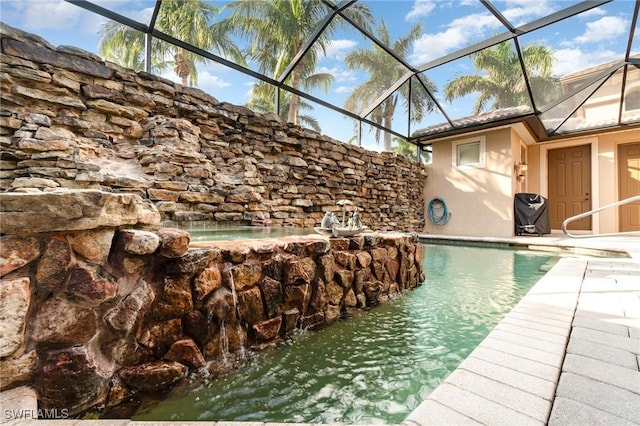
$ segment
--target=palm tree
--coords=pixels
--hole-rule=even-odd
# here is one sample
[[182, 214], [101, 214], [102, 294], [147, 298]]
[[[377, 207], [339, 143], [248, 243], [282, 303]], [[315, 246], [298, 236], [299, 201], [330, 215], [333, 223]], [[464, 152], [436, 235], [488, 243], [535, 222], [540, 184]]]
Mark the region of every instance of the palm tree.
[[[252, 90], [249, 101], [247, 102], [246, 106], [251, 109], [258, 112], [275, 112], [275, 98], [276, 90], [275, 86], [264, 82], [260, 82], [255, 85]], [[322, 132], [317, 119], [309, 115], [298, 114], [299, 124], [312, 129], [318, 132]], [[280, 111], [280, 116], [285, 119], [288, 117], [290, 106], [289, 102], [290, 98], [281, 90], [279, 99]], [[313, 110], [312, 106], [307, 103], [302, 99], [299, 105], [299, 110]]]
[[[419, 160], [417, 153], [418, 147], [413, 144], [402, 138], [395, 137], [392, 139], [394, 144], [391, 150], [393, 153], [407, 157], [415, 161]], [[420, 159], [421, 163], [426, 164], [431, 163], [431, 152], [424, 150], [420, 152]]]
[[[247, 53], [249, 58], [256, 62], [261, 73], [277, 79], [302, 49], [326, 16], [329, 9], [322, 0], [257, 0], [253, 1], [239, 0], [229, 3], [226, 7], [233, 9], [230, 17], [220, 23], [222, 32], [233, 31], [250, 42]], [[291, 71], [286, 81], [289, 86], [295, 89], [321, 87], [327, 89], [333, 81], [333, 77], [327, 74], [314, 74], [319, 53], [325, 52], [331, 37], [342, 21], [333, 19], [316, 40], [313, 45]], [[342, 12], [367, 30], [373, 19], [372, 14], [364, 4], [358, 2]], [[301, 102], [299, 95], [290, 93], [288, 103], [289, 107], [287, 120], [298, 125], [300, 121], [299, 113]]]
[[[210, 23], [213, 18], [219, 11], [214, 5], [200, 0], [164, 0], [158, 14], [156, 26], [159, 30], [185, 42], [205, 50], [215, 50], [242, 63], [242, 55], [235, 45], [226, 38], [225, 34], [217, 33]], [[99, 52], [106, 59], [111, 60], [124, 66], [138, 70], [142, 69], [144, 62], [144, 34], [127, 26], [110, 21], [103, 25], [100, 31], [102, 35], [99, 45]], [[173, 70], [180, 79], [183, 85], [197, 85], [197, 79], [196, 64], [206, 59], [179, 47], [154, 39], [152, 46], [152, 71], [161, 72], [169, 66], [173, 66]]]
[[[108, 21], [101, 26], [99, 32], [102, 36], [99, 43], [98, 50], [101, 56], [106, 59], [125, 67], [139, 71], [144, 69], [144, 34], [131, 28], [113, 21]], [[157, 65], [152, 67], [157, 69]]]
[[[496, 45], [479, 51], [470, 55], [477, 70], [483, 70], [485, 75], [462, 75], [449, 82], [445, 88], [444, 93], [445, 99], [449, 102], [456, 98], [465, 96], [475, 92], [481, 93], [474, 104], [473, 113], [477, 114], [488, 109], [497, 109], [530, 104], [528, 93], [519, 59], [511, 42], [506, 41]], [[543, 45], [532, 43], [522, 49], [525, 67], [529, 74], [529, 81], [533, 92], [541, 96], [541, 101], [545, 102], [560, 92], [559, 79], [551, 77], [553, 58], [553, 53], [551, 49]]]
[[[361, 49], [350, 52], [345, 59], [348, 68], [367, 71], [370, 76], [369, 80], [359, 85], [345, 101], [345, 108], [351, 111], [359, 111], [368, 106], [377, 99], [391, 86], [404, 76], [408, 70], [404, 66], [378, 46], [374, 44], [371, 50]], [[375, 109], [371, 116], [371, 120], [390, 129], [398, 102], [402, 101], [407, 112], [411, 108], [412, 116], [411, 121], [420, 121], [426, 112], [432, 111], [435, 105], [423, 89], [414, 91], [409, 99], [408, 85], [404, 85], [381, 103], [380, 107]], [[383, 20], [376, 30], [377, 38], [401, 58], [406, 58], [414, 41], [418, 39], [422, 30], [420, 24], [413, 26], [408, 35], [397, 40], [392, 45], [389, 32]], [[391, 151], [391, 133], [385, 133], [384, 140], [384, 150]], [[432, 94], [436, 91], [435, 85], [431, 81], [426, 81], [425, 85]], [[379, 140], [380, 130], [376, 130], [376, 139]]]

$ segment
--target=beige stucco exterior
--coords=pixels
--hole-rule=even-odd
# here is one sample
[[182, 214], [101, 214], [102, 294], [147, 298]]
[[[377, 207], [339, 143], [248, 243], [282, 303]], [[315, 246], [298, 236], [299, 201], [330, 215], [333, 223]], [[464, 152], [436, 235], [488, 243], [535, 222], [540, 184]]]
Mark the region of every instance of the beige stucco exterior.
[[[591, 145], [591, 175], [592, 209], [618, 201], [617, 160], [617, 148], [620, 143], [640, 142], [640, 128], [607, 132], [587, 136], [564, 139], [560, 141], [540, 143], [534, 141], [524, 126], [517, 124], [495, 129], [482, 131], [434, 141], [432, 161], [425, 187], [425, 206], [428, 216], [428, 204], [435, 196], [444, 199], [451, 215], [447, 224], [443, 226], [434, 225], [427, 217], [425, 229], [427, 233], [470, 236], [514, 236], [513, 200], [516, 193], [521, 192], [538, 193], [548, 198], [548, 150], [587, 144]], [[460, 142], [484, 139], [486, 144], [486, 167], [457, 168], [453, 162], [454, 146]], [[594, 215], [592, 233], [608, 233], [618, 231], [618, 214], [616, 208]], [[514, 166], [524, 160], [528, 165], [524, 182], [518, 182]]]
[[[512, 164], [513, 153], [511, 131], [508, 127], [486, 132], [466, 135], [463, 137], [440, 141], [433, 144], [433, 154], [425, 189], [426, 206], [436, 196], [444, 200], [451, 215], [447, 224], [443, 226], [435, 225], [427, 218], [425, 232], [446, 234], [483, 236], [488, 235], [505, 236], [513, 234], [511, 227], [505, 225], [513, 222], [512, 198], [514, 191], [514, 172]], [[453, 144], [476, 140], [484, 140], [486, 147], [486, 165], [482, 167], [456, 167], [454, 163], [455, 150]]]
[[[433, 152], [429, 173], [425, 187], [426, 233], [468, 236], [513, 236], [515, 227], [513, 210], [514, 194], [521, 192], [536, 193], [549, 198], [548, 154], [550, 150], [590, 144], [591, 160], [591, 179], [589, 191], [592, 210], [620, 200], [618, 176], [618, 145], [628, 143], [640, 143], [640, 69], [629, 66], [622, 99], [620, 95], [624, 72], [620, 69], [598, 86], [594, 93], [569, 116], [556, 122], [553, 117], [541, 115], [545, 125], [588, 130], [589, 126], [618, 123], [618, 118], [630, 127], [592, 132], [585, 136], [566, 137], [553, 141], [540, 141], [524, 122], [517, 122], [499, 127], [431, 140]], [[455, 166], [456, 145], [477, 140], [484, 141], [486, 161], [477, 167], [460, 168]], [[609, 63], [580, 71], [564, 77], [561, 83], [566, 93], [590, 91], [590, 85], [585, 83], [613, 64]], [[593, 216], [590, 232], [595, 234], [619, 232], [619, 211], [614, 207]], [[429, 218], [429, 203], [435, 196], [444, 199], [451, 214], [445, 226], [435, 226]], [[527, 163], [524, 179], [517, 179], [516, 164]], [[568, 106], [572, 107], [582, 94], [569, 99]]]

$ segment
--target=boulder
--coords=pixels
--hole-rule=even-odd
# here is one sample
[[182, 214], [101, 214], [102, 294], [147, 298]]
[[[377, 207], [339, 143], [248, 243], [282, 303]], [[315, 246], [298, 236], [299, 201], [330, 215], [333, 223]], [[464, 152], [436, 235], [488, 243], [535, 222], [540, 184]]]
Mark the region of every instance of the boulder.
[[311, 297], [312, 290], [310, 284], [306, 283], [301, 285], [291, 286], [285, 286], [284, 291], [284, 304], [286, 309], [289, 309], [295, 307], [304, 315], [308, 308]]
[[26, 277], [0, 280], [0, 357], [6, 357], [16, 352], [23, 344], [28, 311], [31, 298], [30, 285], [30, 280]]
[[260, 282], [259, 287], [260, 288], [266, 311], [267, 317], [274, 317], [278, 315], [282, 312], [282, 306], [284, 298], [283, 294], [282, 285], [279, 281], [267, 276]]
[[162, 320], [172, 318], [178, 318], [193, 310], [193, 300], [191, 290], [190, 277], [186, 276], [179, 276], [175, 277], [165, 277], [162, 294], [157, 298], [156, 303], [150, 314], [154, 318]]
[[262, 265], [256, 262], [244, 262], [246, 263], [239, 264], [225, 270], [223, 276], [225, 278], [226, 284], [229, 288], [233, 287], [237, 291], [241, 291], [252, 287], [258, 284], [262, 278]]
[[182, 330], [182, 326], [181, 319], [175, 318], [170, 320], [158, 323], [142, 331], [140, 338], [138, 340], [140, 344], [151, 351], [157, 358], [161, 358], [175, 342], [184, 338]]
[[75, 265], [76, 260], [68, 240], [64, 236], [58, 235], [54, 235], [45, 242], [44, 251], [38, 263], [35, 276], [36, 280], [36, 294], [42, 298], [46, 297], [51, 293], [57, 290], [66, 279], [69, 273]]
[[176, 361], [196, 369], [200, 369], [206, 365], [204, 357], [198, 347], [192, 339], [184, 339], [175, 341], [163, 358], [168, 361]]
[[167, 389], [177, 381], [183, 378], [187, 375], [188, 369], [186, 366], [174, 361], [156, 361], [145, 364], [138, 365], [120, 370], [120, 376], [127, 385], [138, 391], [147, 392], [155, 392]]
[[102, 404], [107, 395], [109, 379], [112, 373], [111, 366], [100, 364], [98, 360], [86, 346], [73, 346], [68, 348], [48, 350], [38, 355], [41, 360], [41, 389], [39, 393], [39, 408], [48, 409], [67, 409], [71, 415], [77, 414], [90, 407]]
[[305, 269], [302, 262], [298, 260], [291, 259], [285, 262], [283, 273], [283, 283], [285, 287], [303, 284], [307, 284], [310, 282], [310, 278]]
[[204, 269], [194, 280], [194, 301], [196, 305], [204, 301], [207, 296], [213, 291], [220, 287], [222, 283], [222, 278], [220, 270], [217, 265], [213, 265]]
[[96, 315], [94, 310], [82, 307], [68, 300], [61, 298], [54, 298], [48, 300], [44, 303], [36, 314], [32, 327], [33, 327], [32, 338], [34, 341], [49, 344], [65, 344], [69, 345], [86, 343], [95, 335], [96, 329]]
[[139, 195], [131, 194], [124, 194], [109, 193], [96, 190], [72, 190], [30, 193], [20, 193], [12, 192], [0, 194], [0, 210], [2, 217], [0, 224], [0, 232], [7, 234], [23, 234], [93, 229], [101, 227], [115, 227], [134, 224], [138, 223], [144, 212], [144, 203]]
[[237, 312], [236, 305], [237, 301], [235, 295], [230, 290], [225, 287], [221, 287], [213, 292], [206, 305], [205, 308], [208, 318], [215, 318], [222, 322], [231, 323], [235, 322], [237, 317]]
[[160, 253], [164, 256], [170, 258], [178, 258], [185, 255], [189, 249], [190, 239], [190, 234], [186, 231], [173, 228], [160, 228], [157, 232], [161, 240], [161, 246]]
[[0, 360], [0, 377], [2, 377], [2, 381], [0, 383], [0, 390], [11, 388], [24, 384], [30, 383], [34, 378], [38, 364], [38, 359], [36, 351], [31, 351], [17, 358], [7, 358]]
[[115, 297], [117, 292], [117, 284], [109, 277], [104, 276], [99, 267], [83, 263], [79, 263], [70, 273], [67, 281], [64, 287], [64, 292], [70, 300], [75, 300], [88, 303], [95, 306]]
[[253, 287], [253, 288], [237, 293], [238, 301], [238, 308], [239, 320], [249, 324], [254, 324], [265, 319], [264, 310], [264, 306], [262, 301], [261, 292], [258, 287]]
[[154, 253], [160, 245], [160, 237], [155, 233], [148, 231], [129, 229], [119, 231], [119, 236], [122, 241], [122, 248], [128, 253], [136, 255], [144, 255]]
[[147, 309], [151, 304], [155, 297], [153, 290], [144, 280], [139, 280], [136, 288], [115, 306], [108, 311], [104, 317], [105, 321], [113, 330], [127, 334], [133, 329], [139, 318], [143, 317]]
[[112, 229], [95, 229], [69, 234], [68, 239], [74, 252], [78, 254], [88, 261], [101, 265], [105, 265], [109, 255], [115, 231]]
[[258, 323], [253, 325], [252, 327], [255, 333], [257, 340], [261, 342], [274, 340], [278, 337], [282, 326], [282, 316], [278, 316], [269, 320]]
[[[0, 277], [22, 267], [31, 262], [40, 256], [40, 243], [38, 239], [31, 237], [12, 235], [5, 235], [0, 237]], [[0, 226], [4, 219], [0, 221]]]

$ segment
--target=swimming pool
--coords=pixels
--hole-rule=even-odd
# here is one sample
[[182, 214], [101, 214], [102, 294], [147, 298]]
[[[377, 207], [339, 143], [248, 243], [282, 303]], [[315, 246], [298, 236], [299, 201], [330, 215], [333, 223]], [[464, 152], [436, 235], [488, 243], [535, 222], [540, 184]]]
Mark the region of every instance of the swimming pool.
[[373, 424], [396, 424], [401, 422], [467, 356], [543, 274], [552, 258], [548, 253], [538, 253], [522, 250], [425, 244], [424, 269], [428, 282], [413, 291], [346, 321], [341, 321], [321, 331], [302, 332], [286, 344], [255, 354], [252, 363], [244, 368], [189, 392], [174, 396], [136, 414], [133, 420], [151, 420], [238, 421]]
[[189, 223], [177, 226], [179, 228], [188, 231], [191, 235], [191, 242], [228, 240], [251, 239], [274, 238], [289, 236], [299, 236], [313, 234], [317, 233], [311, 228], [275, 227], [241, 226], [216, 225], [215, 223], [205, 223], [201, 224], [195, 223]]

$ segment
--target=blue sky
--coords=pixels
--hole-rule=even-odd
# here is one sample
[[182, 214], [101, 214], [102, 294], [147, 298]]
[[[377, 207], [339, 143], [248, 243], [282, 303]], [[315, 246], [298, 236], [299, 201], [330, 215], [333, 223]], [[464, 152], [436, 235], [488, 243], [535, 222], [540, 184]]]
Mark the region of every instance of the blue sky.
[[[500, 23], [476, 0], [376, 0], [367, 2], [378, 22], [384, 20], [394, 41], [408, 33], [410, 26], [422, 24], [421, 36], [412, 47], [407, 59], [412, 66], [419, 66], [439, 57], [456, 51], [504, 30]], [[554, 74], [559, 76], [594, 65], [624, 57], [634, 6], [633, 0], [618, 0], [569, 19], [522, 36], [521, 45], [532, 42], [548, 44], [555, 52]], [[71, 45], [96, 53], [100, 38], [98, 31], [105, 19], [61, 0], [0, 0], [0, 19], [7, 24], [41, 36], [54, 45]], [[352, 89], [367, 79], [367, 73], [349, 70], [344, 63], [345, 54], [355, 48], [369, 48], [370, 44], [358, 31], [348, 28], [335, 32], [325, 58], [320, 58], [318, 71], [329, 72], [335, 76], [335, 82], [327, 93], [319, 91], [312, 93], [319, 98], [341, 106]], [[200, 65], [198, 87], [220, 100], [236, 104], [245, 104], [254, 80], [220, 65], [209, 63]], [[579, 2], [566, 0], [507, 0], [492, 2], [516, 27]], [[314, 111], [307, 113], [318, 118], [324, 134], [346, 141], [354, 132], [353, 123], [341, 115], [320, 106], [315, 106]], [[151, 0], [94, 0], [99, 4], [139, 21], [147, 23], [155, 2]], [[439, 95], [447, 82], [457, 75], [475, 72], [468, 59], [461, 59], [427, 72], [427, 76], [439, 87]], [[471, 114], [474, 95], [449, 103], [440, 100], [451, 118], [459, 118]], [[445, 118], [439, 114], [433, 114], [411, 126], [410, 131], [443, 122]], [[398, 109], [394, 121], [394, 130], [407, 133], [406, 114]], [[381, 149], [366, 128], [363, 134], [363, 146], [372, 149]], [[632, 54], [640, 54], [640, 31], [636, 30]], [[163, 77], [178, 80], [168, 70]], [[221, 7], [225, 3], [213, 1]]]

